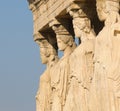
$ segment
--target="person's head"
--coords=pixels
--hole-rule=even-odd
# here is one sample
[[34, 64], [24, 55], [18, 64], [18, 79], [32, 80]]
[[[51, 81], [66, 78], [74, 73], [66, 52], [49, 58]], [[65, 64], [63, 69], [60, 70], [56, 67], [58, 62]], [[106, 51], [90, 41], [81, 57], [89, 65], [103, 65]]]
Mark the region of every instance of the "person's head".
[[39, 45], [40, 49], [40, 54], [41, 60], [43, 64], [51, 64], [51, 65], [58, 61], [58, 54], [57, 50], [58, 50], [56, 37], [55, 36], [50, 34], [51, 33], [44, 33], [46, 32], [42, 33], [38, 32], [35, 34], [34, 35], [34, 41]]
[[107, 17], [107, 13], [105, 1], [103, 0], [97, 0], [96, 6], [98, 17], [100, 20], [101, 21], [105, 21]]
[[89, 33], [91, 29], [91, 25], [90, 21], [87, 17], [81, 18], [82, 17], [78, 17], [73, 19], [73, 24], [74, 32], [76, 37], [81, 38], [83, 32], [84, 33]]
[[68, 35], [61, 35], [57, 37], [57, 41], [58, 47], [60, 51], [64, 51], [67, 47], [71, 47], [72, 48], [74, 44], [74, 40], [72, 36]]
[[54, 46], [49, 43], [47, 39], [39, 39], [41, 40], [37, 40], [38, 45], [39, 43], [40, 49], [40, 54], [41, 60], [43, 64], [47, 64], [55, 59], [55, 56], [57, 56], [57, 50]]
[[73, 37], [64, 25], [58, 22], [58, 23], [53, 25], [52, 28], [55, 32], [56, 33], [57, 45], [59, 50], [61, 51], [65, 51], [65, 49], [69, 47], [70, 49], [70, 46], [72, 50], [73, 49], [77, 46], [76, 45], [74, 41], [74, 38]]
[[113, 12], [117, 12], [118, 14], [119, 10], [119, 0], [97, 0], [96, 6], [97, 8], [97, 12], [98, 16], [101, 21], [104, 21], [108, 18], [106, 17], [111, 17], [109, 15]]

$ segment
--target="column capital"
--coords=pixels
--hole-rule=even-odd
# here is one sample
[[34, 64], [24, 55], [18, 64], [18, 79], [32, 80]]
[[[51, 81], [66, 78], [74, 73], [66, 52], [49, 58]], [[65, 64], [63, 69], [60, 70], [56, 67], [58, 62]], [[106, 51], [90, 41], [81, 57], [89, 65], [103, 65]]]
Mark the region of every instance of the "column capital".
[[38, 32], [34, 34], [33, 37], [35, 42], [39, 40], [45, 39], [45, 37], [40, 33]]
[[95, 6], [95, 3], [92, 4], [91, 2], [93, 1], [89, 2], [84, 2], [86, 1], [82, 2], [84, 1], [80, 2], [73, 3], [67, 8], [67, 12], [69, 13], [72, 18], [81, 17], [79, 18], [84, 18], [89, 17], [87, 18], [91, 18], [95, 17], [93, 16], [95, 13], [94, 9], [95, 10], [94, 8], [96, 8], [92, 6]]
[[57, 45], [56, 47], [57, 41], [55, 36], [52, 36], [52, 34], [48, 32], [39, 32], [35, 34], [34, 35], [34, 40], [39, 46], [40, 44], [40, 43], [42, 40], [47, 41], [49, 45], [50, 45], [56, 49], [57, 49]]
[[69, 22], [64, 19], [59, 20], [55, 19], [53, 19], [49, 24], [49, 25], [53, 30], [55, 32], [56, 36], [60, 35], [64, 35], [62, 36], [67, 35], [71, 35], [72, 36], [73, 35], [71, 31], [69, 25], [71, 24]]

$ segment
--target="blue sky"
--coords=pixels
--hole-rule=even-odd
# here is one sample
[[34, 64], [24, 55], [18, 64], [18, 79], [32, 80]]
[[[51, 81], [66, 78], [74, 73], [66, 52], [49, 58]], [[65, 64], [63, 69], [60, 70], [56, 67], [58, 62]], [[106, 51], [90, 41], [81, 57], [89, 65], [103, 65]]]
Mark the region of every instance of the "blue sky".
[[28, 5], [27, 0], [1, 0], [0, 5], [0, 111], [35, 111], [35, 97], [38, 86], [39, 77], [40, 75], [43, 71], [45, 67], [41, 63], [39, 55], [39, 48], [35, 42], [33, 40], [33, 27], [32, 14], [30, 10], [28, 9]]

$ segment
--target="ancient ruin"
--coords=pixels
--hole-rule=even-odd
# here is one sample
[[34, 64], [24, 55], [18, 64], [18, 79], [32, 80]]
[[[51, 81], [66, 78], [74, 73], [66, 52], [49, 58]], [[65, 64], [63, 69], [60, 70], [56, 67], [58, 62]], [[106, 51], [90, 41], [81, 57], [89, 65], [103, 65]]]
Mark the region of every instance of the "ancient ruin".
[[[120, 111], [120, 0], [28, 0], [30, 10], [31, 10], [33, 15], [34, 29], [33, 34], [35, 42], [40, 46], [40, 50], [41, 60], [43, 64], [46, 64], [46, 69], [40, 77], [40, 81], [38, 91], [36, 95], [36, 111]], [[58, 56], [58, 50], [63, 51], [63, 55], [60, 59]], [[79, 39], [79, 44], [76, 43], [75, 38]]]

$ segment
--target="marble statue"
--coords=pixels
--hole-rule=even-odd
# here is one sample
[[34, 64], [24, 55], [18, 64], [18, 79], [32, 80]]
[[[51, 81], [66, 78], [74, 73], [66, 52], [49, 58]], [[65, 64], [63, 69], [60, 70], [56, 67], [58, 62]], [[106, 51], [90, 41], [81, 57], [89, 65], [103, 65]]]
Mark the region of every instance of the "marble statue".
[[[40, 48], [41, 60], [43, 64], [46, 64], [46, 69], [40, 77], [40, 82], [38, 90], [36, 97], [36, 111], [120, 111], [120, 0], [27, 0], [29, 3], [29, 7], [32, 12], [33, 16], [34, 28], [33, 33], [35, 42], [39, 44]], [[63, 55], [59, 60], [57, 52], [58, 49], [63, 52]], [[75, 38], [78, 38], [80, 42], [76, 47]]]
[[51, 105], [50, 101], [51, 102], [50, 98], [51, 100], [50, 96], [51, 98], [51, 87], [50, 82], [51, 80], [50, 73], [49, 73], [52, 67], [57, 63], [58, 59], [57, 52], [56, 48], [57, 48], [55, 41], [54, 42], [50, 44], [49, 41], [50, 43], [49, 39], [47, 39], [43, 37], [42, 37], [39, 39], [35, 41], [39, 44], [40, 48], [40, 52], [41, 58], [42, 63], [47, 65], [47, 67], [43, 74], [40, 77], [40, 82], [38, 91], [36, 97], [36, 111], [50, 111], [51, 107], [50, 105]]
[[93, 82], [91, 87], [90, 102], [90, 111], [120, 111], [120, 72], [119, 74], [120, 68], [120, 50], [119, 46], [120, 40], [120, 23], [119, 8], [120, 8], [119, 4], [119, 0], [97, 0], [97, 5], [96, 3], [98, 16], [101, 21], [104, 21], [104, 26], [102, 30], [99, 33], [96, 39], [95, 46], [95, 58], [94, 56], [95, 66]]
[[75, 11], [70, 11], [71, 16], [73, 16], [73, 25], [76, 37], [80, 38], [81, 42], [80, 44], [74, 51], [71, 55], [70, 58], [70, 69], [69, 86], [68, 93], [66, 103], [64, 110], [65, 111], [88, 111], [88, 95], [91, 82], [91, 80], [93, 76], [93, 62], [94, 46], [95, 34], [92, 28], [91, 29], [91, 24], [89, 18], [83, 13], [82, 9], [78, 9], [78, 11], [74, 12]]
[[53, 30], [55, 31], [57, 40], [58, 48], [61, 51], [63, 51], [63, 55], [62, 57], [54, 67], [51, 75], [52, 79], [51, 77], [51, 84], [53, 96], [52, 97], [53, 101], [52, 106], [52, 110], [50, 111], [63, 111], [63, 107], [65, 103], [67, 91], [67, 87], [69, 71], [70, 70], [69, 67], [69, 57], [70, 55], [73, 51], [76, 46], [73, 38], [65, 28], [61, 24], [57, 24], [57, 26], [52, 26]]

